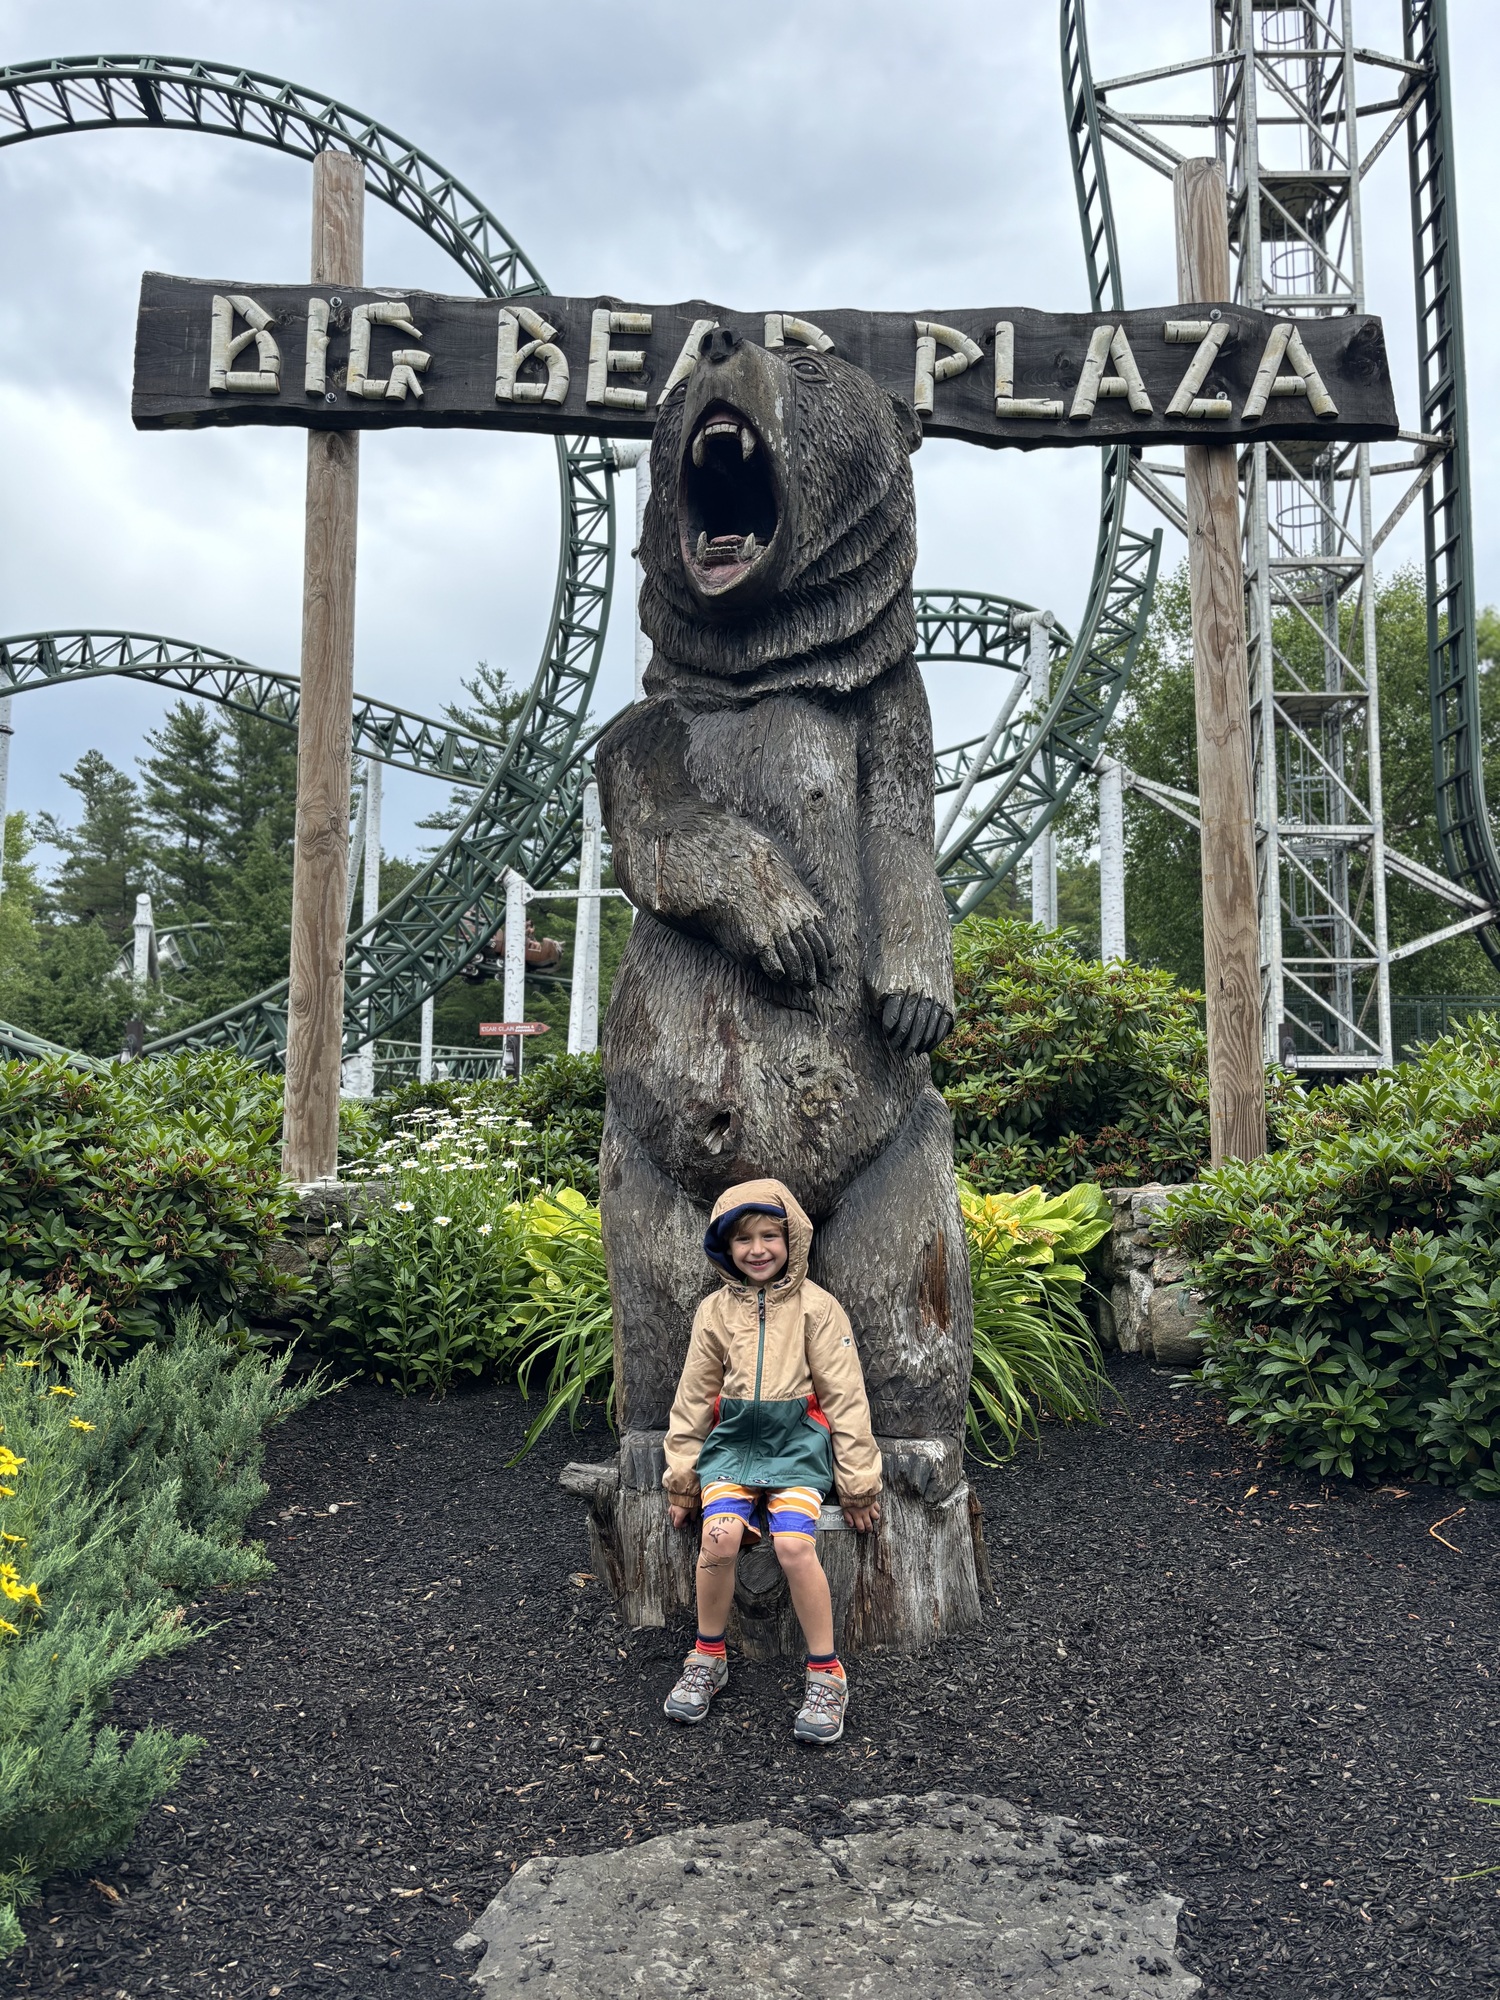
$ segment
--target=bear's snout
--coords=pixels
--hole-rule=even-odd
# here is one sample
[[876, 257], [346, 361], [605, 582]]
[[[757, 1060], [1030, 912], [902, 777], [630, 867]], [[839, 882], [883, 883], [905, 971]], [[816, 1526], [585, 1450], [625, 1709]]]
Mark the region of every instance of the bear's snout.
[[721, 364], [731, 359], [738, 348], [743, 345], [743, 336], [733, 328], [720, 326], [713, 328], [703, 336], [699, 350], [701, 358], [712, 364]]

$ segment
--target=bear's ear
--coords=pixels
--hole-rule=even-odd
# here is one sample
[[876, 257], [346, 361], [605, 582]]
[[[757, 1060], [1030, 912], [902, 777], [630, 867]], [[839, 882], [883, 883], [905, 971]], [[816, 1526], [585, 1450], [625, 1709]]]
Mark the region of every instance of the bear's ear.
[[891, 393], [889, 397], [902, 440], [909, 454], [915, 454], [923, 442], [923, 434], [918, 416], [912, 406], [898, 395]]

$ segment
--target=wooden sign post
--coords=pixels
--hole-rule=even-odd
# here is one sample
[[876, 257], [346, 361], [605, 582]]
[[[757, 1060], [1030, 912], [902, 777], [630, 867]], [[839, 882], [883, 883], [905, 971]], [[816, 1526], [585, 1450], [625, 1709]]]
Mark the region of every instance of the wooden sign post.
[[[359, 457], [358, 431], [308, 429], [302, 650], [283, 1138], [283, 1173], [293, 1182], [308, 1183], [336, 1174], [343, 1033]], [[324, 287], [359, 286], [363, 277], [363, 165], [354, 156], [332, 150], [316, 156], [313, 177], [312, 283]]]
[[[1261, 1003], [1252, 750], [1237, 459], [1234, 443], [1189, 444], [1184, 453], [1201, 834], [1201, 862], [1212, 1164], [1259, 1157], [1266, 1150], [1266, 1100], [1261, 1044]], [[1225, 180], [1216, 158], [1183, 160], [1174, 176], [1177, 265], [1180, 297], [1185, 301], [1227, 297], [1231, 283]]]

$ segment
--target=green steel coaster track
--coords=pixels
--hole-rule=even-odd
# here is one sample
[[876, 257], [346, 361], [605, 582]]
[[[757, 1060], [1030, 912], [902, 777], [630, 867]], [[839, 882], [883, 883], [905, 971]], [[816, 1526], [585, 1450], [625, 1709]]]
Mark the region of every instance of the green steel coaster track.
[[[1493, 907], [1500, 908], [1500, 857], [1485, 795], [1480, 717], [1467, 400], [1447, 38], [1447, 0], [1402, 0], [1405, 73], [1389, 110], [1395, 115], [1376, 146], [1378, 152], [1405, 125], [1408, 146], [1421, 434], [1445, 440], [1431, 457], [1432, 472], [1423, 489], [1431, 736], [1437, 818], [1447, 873]], [[1087, 41], [1085, 0], [1060, 0], [1060, 35], [1067, 127], [1093, 307], [1100, 313], [1125, 309], [1113, 208]], [[1126, 149], [1149, 161], [1149, 138], [1116, 113], [1111, 135]], [[1491, 960], [1500, 966], [1500, 925], [1487, 925], [1477, 933]]]
[[[567, 835], [555, 822], [601, 658], [613, 570], [613, 452], [605, 442], [560, 438], [556, 447], [562, 492], [560, 561], [548, 634], [530, 694], [493, 773], [468, 819], [431, 863], [350, 945], [348, 1007], [351, 1026], [369, 1016], [377, 1033], [412, 1009], [463, 962], [466, 937], [502, 921], [504, 869], [531, 866]], [[367, 189], [417, 224], [491, 297], [546, 291], [541, 275], [503, 225], [452, 175], [389, 128], [322, 94], [253, 71], [185, 59], [144, 56], [89, 56], [30, 62], [0, 69], [0, 145], [94, 129], [177, 129], [242, 140], [308, 159], [331, 147], [349, 151], [363, 162]], [[284, 982], [224, 1014], [161, 1038], [151, 1048], [229, 1042], [256, 1059], [277, 1059], [285, 1044]]]
[[[384, 762], [480, 788], [472, 814], [425, 870], [349, 944], [348, 1046], [385, 1033], [465, 962], [475, 934], [503, 920], [503, 871], [513, 866], [540, 886], [575, 859], [578, 803], [593, 739], [580, 740], [603, 644], [614, 565], [613, 452], [607, 443], [559, 440], [563, 542], [549, 634], [526, 706], [503, 745], [372, 700], [356, 702], [355, 750]], [[333, 146], [362, 159], [368, 189], [421, 227], [492, 297], [546, 290], [538, 271], [500, 222], [455, 178], [387, 128], [326, 96], [256, 72], [173, 57], [98, 56], [37, 61], [0, 69], [0, 145], [92, 129], [180, 129], [245, 140], [308, 159]], [[978, 800], [939, 860], [954, 917], [973, 909], [1012, 868], [1094, 761], [1128, 678], [1149, 609], [1161, 542], [1124, 527], [1130, 461], [1123, 450], [1104, 455], [1102, 504], [1093, 578], [1076, 640], [1056, 634], [1050, 705], [1011, 723], [971, 778]], [[297, 682], [208, 648], [139, 633], [44, 633], [0, 642], [0, 688], [17, 691], [110, 672], [165, 684], [295, 727]], [[920, 660], [979, 660], [1019, 670], [1024, 649], [1013, 622], [1019, 602], [981, 592], [918, 593]], [[217, 1016], [157, 1039], [150, 1050], [229, 1043], [257, 1060], [277, 1061], [285, 1043], [285, 981]], [[981, 738], [939, 754], [939, 789], [967, 781]]]

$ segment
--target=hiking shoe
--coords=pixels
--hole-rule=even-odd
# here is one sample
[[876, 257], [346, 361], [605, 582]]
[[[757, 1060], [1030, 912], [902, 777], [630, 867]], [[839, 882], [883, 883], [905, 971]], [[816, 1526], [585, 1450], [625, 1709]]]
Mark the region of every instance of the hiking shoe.
[[689, 1724], [698, 1724], [706, 1718], [713, 1696], [724, 1689], [728, 1679], [727, 1661], [724, 1657], [701, 1655], [695, 1650], [686, 1657], [682, 1674], [664, 1703], [664, 1713], [669, 1718]]
[[809, 1670], [806, 1677], [806, 1687], [803, 1705], [796, 1718], [794, 1733], [797, 1740], [819, 1744], [830, 1744], [842, 1737], [849, 1696], [848, 1682], [843, 1675]]

